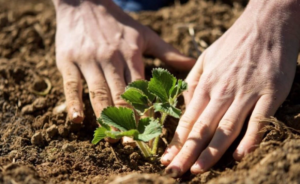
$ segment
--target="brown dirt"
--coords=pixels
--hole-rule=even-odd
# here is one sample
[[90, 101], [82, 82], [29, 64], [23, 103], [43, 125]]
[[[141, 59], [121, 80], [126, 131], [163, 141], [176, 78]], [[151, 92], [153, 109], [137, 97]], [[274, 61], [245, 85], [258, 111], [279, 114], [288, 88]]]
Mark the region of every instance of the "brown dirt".
[[[300, 129], [300, 68], [298, 67], [293, 87], [289, 97], [279, 110], [276, 117], [293, 129], [287, 127], [279, 121], [272, 119], [268, 132], [263, 142], [258, 149], [244, 158], [241, 162], [237, 163], [231, 158], [231, 149], [213, 169], [201, 175], [193, 176], [188, 173], [180, 179], [175, 180], [162, 174], [164, 169], [159, 163], [150, 163], [143, 159], [139, 151], [128, 146], [124, 147], [120, 144], [111, 145], [105, 142], [95, 145], [90, 144], [96, 124], [95, 117], [91, 108], [86, 85], [83, 95], [86, 118], [82, 125], [75, 125], [67, 120], [65, 112], [54, 113], [53, 109], [64, 102], [65, 98], [63, 94], [61, 77], [55, 65], [54, 35], [55, 31], [55, 12], [49, 1], [35, 0], [20, 3], [16, 0], [6, 1], [0, 0], [0, 133], [0, 183], [120, 183], [124, 182], [137, 183], [262, 183], [300, 183], [300, 140], [296, 129]], [[131, 14], [135, 19], [150, 27], [170, 43], [186, 54], [195, 57], [199, 56], [197, 50], [203, 51], [229, 28], [243, 10], [242, 1], [230, 1], [231, 5], [219, 2], [192, 0], [184, 5], [165, 8], [157, 12], [145, 12], [138, 14]], [[162, 65], [160, 60], [146, 58], [146, 73], [149, 77], [151, 68]], [[169, 118], [166, 137], [169, 142], [178, 121]], [[181, 28], [190, 22], [194, 27], [197, 49], [187, 29]], [[168, 68], [179, 77], [184, 78], [186, 74]], [[43, 94], [48, 85], [47, 81], [51, 82], [51, 89], [49, 93]], [[160, 149], [161, 153], [164, 147]]]

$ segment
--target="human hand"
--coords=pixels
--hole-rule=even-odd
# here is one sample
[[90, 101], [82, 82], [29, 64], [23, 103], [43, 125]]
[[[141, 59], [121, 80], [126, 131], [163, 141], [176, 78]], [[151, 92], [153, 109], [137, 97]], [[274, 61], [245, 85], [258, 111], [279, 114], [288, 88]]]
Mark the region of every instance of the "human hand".
[[295, 72], [300, 40], [300, 22], [298, 22], [300, 6], [294, 1], [268, 1], [252, 0], [243, 14], [237, 21], [225, 34], [203, 53], [190, 73], [186, 80], [189, 85], [189, 91], [185, 95], [187, 108], [179, 123], [172, 141], [162, 157], [161, 161], [164, 165], [168, 165], [167, 170], [178, 176], [183, 175], [190, 167], [191, 173], [201, 173], [212, 167], [222, 156], [239, 134], [247, 116], [251, 114], [247, 127], [246, 133], [236, 149], [233, 156], [238, 160], [251, 151], [260, 143], [263, 137], [262, 129], [264, 120], [273, 115], [288, 95], [291, 87]]
[[58, 68], [62, 75], [69, 119], [76, 123], [82, 122], [84, 117], [83, 110], [82, 95], [81, 74], [88, 84], [91, 103], [96, 116], [99, 116], [103, 108], [111, 105], [120, 106], [125, 106], [128, 104], [120, 98], [121, 94], [125, 91], [125, 85], [135, 80], [144, 78], [144, 67], [142, 59], [142, 54], [147, 54], [152, 55], [173, 66], [182, 69], [191, 69], [195, 61], [182, 55], [172, 47], [163, 41], [152, 31], [148, 28], [136, 22], [125, 13], [110, 0], [53, 0], [56, 8], [57, 16], [56, 51], [56, 60]]

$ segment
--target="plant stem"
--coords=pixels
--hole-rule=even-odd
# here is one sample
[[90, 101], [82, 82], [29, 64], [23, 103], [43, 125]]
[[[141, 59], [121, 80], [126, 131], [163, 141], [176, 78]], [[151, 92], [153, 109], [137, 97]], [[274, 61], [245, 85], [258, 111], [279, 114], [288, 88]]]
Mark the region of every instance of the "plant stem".
[[154, 117], [154, 110], [152, 106], [149, 110], [149, 117]]
[[141, 151], [144, 157], [147, 158], [151, 157], [152, 155], [152, 154], [151, 150], [147, 144], [141, 141], [135, 141], [138, 147]]
[[[152, 152], [153, 155], [157, 155], [158, 144], [159, 142], [160, 136], [157, 136], [154, 141], [153, 143]], [[167, 117], [167, 114], [166, 113], [162, 113], [160, 120], [160, 124], [163, 126], [165, 121]]]

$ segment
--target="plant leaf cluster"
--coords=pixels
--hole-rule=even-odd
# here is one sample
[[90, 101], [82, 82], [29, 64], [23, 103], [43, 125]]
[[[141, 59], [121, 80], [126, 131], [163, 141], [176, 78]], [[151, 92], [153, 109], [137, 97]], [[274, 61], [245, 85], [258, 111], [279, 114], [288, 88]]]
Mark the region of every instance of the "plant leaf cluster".
[[[154, 118], [154, 112], [159, 112], [163, 114], [172, 116], [176, 118], [180, 117], [181, 113], [180, 109], [176, 108], [178, 96], [185, 90], [187, 89], [187, 83], [181, 80], [178, 80], [166, 70], [161, 68], [157, 68], [152, 71], [152, 77], [150, 81], [142, 80], [138, 80], [131, 83], [126, 87], [125, 92], [120, 96], [125, 100], [134, 108], [134, 110], [122, 107], [109, 107], [103, 110], [98, 121], [102, 127], [96, 129], [92, 143], [94, 144], [98, 143], [102, 139], [108, 137], [116, 139], [125, 136], [132, 137], [134, 140], [139, 141], [147, 142], [160, 135], [162, 131], [163, 121]], [[144, 118], [139, 118], [144, 115], [150, 115], [150, 117]], [[137, 112], [138, 115], [136, 119], [135, 112]], [[111, 127], [118, 129], [118, 131], [112, 129]]]
[[[143, 118], [136, 122], [133, 110], [128, 108], [120, 107], [119, 108], [115, 107], [108, 107], [102, 111], [101, 116], [98, 121], [101, 126], [95, 131], [94, 138], [92, 142], [94, 144], [98, 143], [102, 139], [109, 137], [115, 139], [122, 138], [120, 137], [126, 136], [131, 137], [135, 140], [146, 142], [160, 135], [163, 127], [159, 123], [159, 121], [152, 118]], [[111, 127], [116, 127], [119, 131], [114, 131]]]
[[175, 77], [166, 70], [161, 68], [157, 68], [152, 71], [152, 77], [148, 83], [148, 81], [140, 80], [134, 82], [128, 85], [122, 97], [124, 99], [134, 107], [140, 115], [144, 115], [148, 110], [154, 109], [155, 112], [160, 112], [165, 113], [176, 118], [179, 118], [181, 114], [180, 110], [176, 108], [178, 96], [185, 90], [187, 89], [187, 83], [181, 80], [177, 81], [176, 77]]

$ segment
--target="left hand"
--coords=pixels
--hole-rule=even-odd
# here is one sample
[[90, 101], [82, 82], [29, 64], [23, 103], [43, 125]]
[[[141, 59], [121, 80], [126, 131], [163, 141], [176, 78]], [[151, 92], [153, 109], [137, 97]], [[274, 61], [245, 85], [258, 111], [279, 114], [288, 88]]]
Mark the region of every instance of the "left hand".
[[300, 40], [300, 23], [297, 24], [299, 13], [295, 13], [293, 8], [300, 7], [294, 0], [283, 1], [279, 0], [269, 1], [252, 0], [241, 17], [224, 35], [202, 54], [186, 80], [189, 85], [189, 90], [185, 95], [187, 109], [180, 121], [173, 139], [160, 161], [167, 166], [166, 170], [172, 170], [178, 177], [191, 168], [191, 173], [201, 173], [209, 169], [219, 160], [239, 134], [247, 116], [251, 115], [246, 132], [233, 156], [238, 160], [251, 151], [261, 142], [263, 135], [260, 131], [264, 125], [263, 121], [268, 117], [273, 116], [290, 91], [295, 72]]

